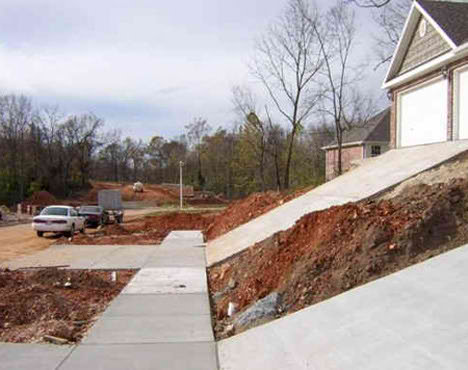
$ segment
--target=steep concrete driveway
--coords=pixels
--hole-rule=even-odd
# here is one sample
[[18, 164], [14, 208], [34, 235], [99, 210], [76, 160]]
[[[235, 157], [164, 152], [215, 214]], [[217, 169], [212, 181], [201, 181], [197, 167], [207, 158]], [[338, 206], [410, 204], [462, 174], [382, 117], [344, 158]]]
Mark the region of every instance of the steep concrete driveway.
[[299, 218], [308, 213], [353, 201], [364, 199], [383, 191], [421, 172], [431, 168], [463, 152], [468, 150], [468, 140], [450, 142], [392, 150], [352, 171], [309, 192], [255, 219], [208, 243], [206, 252], [208, 266], [212, 265], [246, 249], [254, 244], [267, 238], [277, 232], [291, 227]]
[[468, 368], [468, 296], [465, 290], [468, 282], [468, 245], [363, 286], [263, 326], [258, 327], [218, 343], [220, 368], [227, 370], [294, 369], [320, 370], [324, 369], [399, 370], [460, 370]]

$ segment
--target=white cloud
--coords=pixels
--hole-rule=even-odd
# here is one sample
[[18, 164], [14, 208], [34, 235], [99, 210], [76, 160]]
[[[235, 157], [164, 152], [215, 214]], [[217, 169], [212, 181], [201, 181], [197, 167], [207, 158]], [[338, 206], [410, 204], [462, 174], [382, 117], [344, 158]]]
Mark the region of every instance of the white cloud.
[[0, 85], [3, 92], [18, 92], [33, 96], [38, 102], [57, 103], [69, 112], [92, 111], [107, 119], [108, 123], [122, 128], [124, 133], [144, 137], [157, 134], [169, 137], [181, 134], [186, 123], [196, 116], [205, 116], [213, 126], [231, 123], [230, 89], [232, 85], [244, 83], [248, 78], [246, 63], [252, 50], [252, 41], [281, 10], [287, 1], [248, 0], [230, 1], [208, 0], [169, 2], [146, 0], [57, 1], [53, 0], [3, 0], [0, 4]]

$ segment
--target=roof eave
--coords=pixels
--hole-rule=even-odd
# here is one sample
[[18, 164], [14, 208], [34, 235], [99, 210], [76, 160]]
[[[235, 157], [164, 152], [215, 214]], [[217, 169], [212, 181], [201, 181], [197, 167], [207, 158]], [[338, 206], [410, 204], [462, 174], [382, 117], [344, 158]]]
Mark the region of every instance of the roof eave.
[[[345, 147], [363, 145], [364, 143], [364, 141], [354, 141], [356, 142], [342, 143], [342, 147]], [[338, 145], [336, 144], [332, 145], [328, 145], [320, 148], [323, 150], [335, 149], [338, 148]]]
[[387, 89], [392, 89], [397, 87], [409, 81], [422, 76], [425, 74], [432, 72], [448, 64], [456, 61], [468, 55], [468, 43], [466, 43], [454, 50], [448, 52], [436, 58], [431, 61], [421, 65], [409, 71], [386, 82], [382, 86], [382, 88]]
[[412, 22], [416, 23], [415, 10], [415, 1], [411, 6], [409, 14], [405, 22], [401, 35], [394, 52], [388, 69], [386, 75], [384, 79], [384, 83], [388, 81], [390, 76], [393, 74], [395, 67], [399, 61], [400, 55], [400, 51], [404, 45], [408, 46], [410, 39], [409, 31], [408, 33], [407, 31], [411, 24], [412, 26]]

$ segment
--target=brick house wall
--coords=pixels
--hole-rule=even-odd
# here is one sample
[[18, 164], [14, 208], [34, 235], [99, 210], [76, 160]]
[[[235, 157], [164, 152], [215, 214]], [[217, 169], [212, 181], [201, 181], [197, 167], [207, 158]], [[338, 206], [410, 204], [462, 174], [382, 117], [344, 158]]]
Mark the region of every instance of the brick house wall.
[[[390, 90], [392, 102], [390, 124], [390, 146], [392, 149], [397, 147], [397, 130], [398, 94], [430, 80], [443, 76], [441, 69], [438, 69], [416, 79], [401, 85], [396, 88]], [[454, 112], [454, 107], [453, 105], [455, 96], [454, 89], [454, 70], [466, 65], [468, 65], [468, 57], [464, 58], [446, 65], [448, 84], [448, 91], [447, 102], [448, 106], [447, 113], [447, 137], [449, 141], [454, 140], [454, 128], [453, 126], [454, 120], [453, 116]]]
[[[363, 145], [358, 145], [354, 146], [348, 146], [342, 148], [342, 169], [344, 173], [349, 170], [351, 166], [351, 162], [355, 160], [364, 159], [364, 149]], [[338, 164], [338, 149], [326, 149], [326, 181], [330, 180], [337, 176]]]

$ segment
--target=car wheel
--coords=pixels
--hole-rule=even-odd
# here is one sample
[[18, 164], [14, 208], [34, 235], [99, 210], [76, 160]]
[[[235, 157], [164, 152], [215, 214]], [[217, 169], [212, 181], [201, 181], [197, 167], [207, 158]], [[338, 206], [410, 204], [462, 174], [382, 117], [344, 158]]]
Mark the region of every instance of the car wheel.
[[85, 226], [83, 223], [83, 227], [80, 229], [80, 233], [84, 234], [85, 232]]
[[40, 231], [37, 231], [37, 236], [39, 237], [43, 237], [44, 232]]
[[75, 226], [76, 225], [72, 224], [70, 231], [66, 233], [66, 236], [71, 237], [73, 237], [75, 233]]

